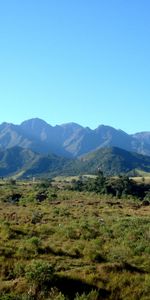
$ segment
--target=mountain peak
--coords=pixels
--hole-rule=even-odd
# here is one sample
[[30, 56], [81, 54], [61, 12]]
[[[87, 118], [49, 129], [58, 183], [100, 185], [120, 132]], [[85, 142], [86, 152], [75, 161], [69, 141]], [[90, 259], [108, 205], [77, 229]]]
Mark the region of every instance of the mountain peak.
[[50, 126], [47, 122], [42, 119], [38, 118], [31, 118], [31, 119], [23, 121], [23, 122], [19, 125], [23, 127], [27, 125], [32, 127], [44, 125], [45, 127], [45, 125], [49, 125]]
[[0, 126], [0, 147], [5, 149], [18, 145], [24, 148], [28, 148], [40, 153], [48, 153], [52, 152], [58, 155], [62, 155], [68, 157], [76, 157], [103, 147], [110, 147], [115, 146], [124, 149], [128, 151], [132, 151], [137, 152], [143, 154], [150, 155], [150, 133], [146, 132], [130, 135], [119, 129], [118, 130], [110, 126], [102, 124], [95, 129], [91, 129], [87, 127], [84, 127], [74, 122], [67, 123], [60, 125], [52, 126], [43, 120], [39, 118], [33, 118], [23, 122], [19, 125], [14, 125], [10, 123], [3, 122]]
[[80, 125], [74, 122], [68, 122], [70, 123], [66, 123], [59, 125], [64, 128], [70, 128], [68, 127], [75, 129], [80, 129], [85, 128]]
[[106, 130], [104, 131], [109, 130], [115, 131], [118, 130], [113, 127], [108, 125], [107, 125], [102, 124], [98, 126], [95, 130], [97, 131], [102, 130]]

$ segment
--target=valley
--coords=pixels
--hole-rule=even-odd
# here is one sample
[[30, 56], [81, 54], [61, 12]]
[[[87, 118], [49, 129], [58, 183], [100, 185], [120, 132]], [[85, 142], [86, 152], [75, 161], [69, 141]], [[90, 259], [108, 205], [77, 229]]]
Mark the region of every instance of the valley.
[[122, 299], [129, 300], [149, 300], [150, 290], [150, 234], [149, 230], [150, 220], [150, 143], [149, 139], [150, 133], [141, 133], [133, 135], [129, 135], [122, 131], [103, 125], [94, 130], [72, 123], [53, 127], [40, 119], [33, 119], [24, 122], [20, 125], [4, 123], [0, 125], [0, 250], [0, 300], [118, 300]]

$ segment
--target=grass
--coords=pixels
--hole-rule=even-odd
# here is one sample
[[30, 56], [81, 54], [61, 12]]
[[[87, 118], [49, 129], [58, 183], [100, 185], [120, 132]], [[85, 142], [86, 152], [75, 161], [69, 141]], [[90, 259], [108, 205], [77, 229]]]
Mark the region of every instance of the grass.
[[143, 183], [143, 182], [147, 184], [150, 184], [150, 176], [146, 176], [140, 177], [142, 176], [136, 176], [138, 177], [133, 177], [134, 180], [138, 183]]
[[[118, 199], [87, 192], [77, 192], [59, 189], [55, 186], [43, 188], [40, 184], [20, 182], [13, 186], [1, 181], [0, 191], [0, 299], [17, 299], [21, 300], [30, 299], [72, 299], [76, 300], [93, 299], [133, 299], [148, 300], [150, 293], [150, 206], [144, 206], [136, 199]], [[40, 192], [45, 193], [47, 198], [40, 203], [35, 196]], [[11, 197], [13, 193], [22, 195], [19, 201], [13, 202]]]

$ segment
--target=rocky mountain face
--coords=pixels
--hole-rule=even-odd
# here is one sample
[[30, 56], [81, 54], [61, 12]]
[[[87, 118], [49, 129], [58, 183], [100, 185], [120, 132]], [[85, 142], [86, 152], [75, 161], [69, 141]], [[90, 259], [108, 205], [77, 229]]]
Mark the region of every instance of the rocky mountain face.
[[35, 152], [43, 154], [54, 153], [54, 154], [70, 158], [77, 157], [84, 155], [88, 153], [104, 147], [118, 147], [128, 151], [131, 151], [146, 155], [150, 155], [150, 132], [143, 132], [130, 135], [121, 130], [117, 130], [109, 126], [101, 125], [97, 128], [93, 130], [87, 127], [85, 128], [75, 123], [71, 123], [60, 125], [52, 126], [40, 119], [36, 118], [25, 121], [19, 125], [16, 125], [8, 123], [2, 123], [0, 126], [0, 149], [7, 149], [16, 146], [31, 150]]

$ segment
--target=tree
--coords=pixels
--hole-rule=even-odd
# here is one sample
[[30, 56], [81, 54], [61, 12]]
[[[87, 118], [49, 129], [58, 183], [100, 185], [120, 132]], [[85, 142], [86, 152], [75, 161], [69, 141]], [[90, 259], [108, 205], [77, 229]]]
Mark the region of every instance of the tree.
[[99, 193], [103, 193], [105, 192], [105, 188], [106, 178], [104, 176], [102, 171], [98, 170], [98, 174], [95, 180], [94, 186], [95, 184], [95, 190], [98, 194], [99, 191]]

